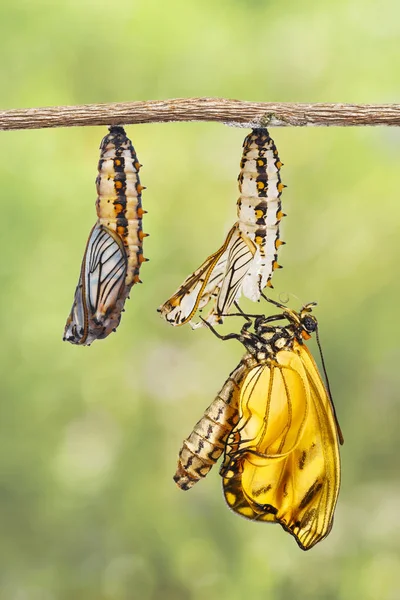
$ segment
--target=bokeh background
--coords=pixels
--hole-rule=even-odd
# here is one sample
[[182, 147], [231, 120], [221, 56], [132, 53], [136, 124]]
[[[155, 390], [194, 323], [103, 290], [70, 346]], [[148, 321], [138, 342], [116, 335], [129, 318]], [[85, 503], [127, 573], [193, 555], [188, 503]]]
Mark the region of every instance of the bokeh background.
[[[0, 179], [2, 220], [0, 274], [1, 335], [0, 356], [0, 600], [198, 600], [231, 599], [397, 600], [400, 596], [399, 519], [400, 486], [398, 477], [400, 358], [399, 335], [400, 132], [392, 128], [271, 128], [283, 162], [282, 177], [288, 187], [281, 198], [287, 216], [282, 225], [281, 270], [274, 277], [275, 293], [291, 293], [291, 306], [316, 299], [322, 340], [335, 401], [344, 434], [342, 487], [332, 534], [307, 554], [279, 527], [247, 522], [226, 509], [217, 468], [191, 492], [181, 493], [172, 480], [180, 445], [242, 355], [240, 344], [218, 342], [207, 330], [173, 329], [161, 320], [155, 310], [220, 243], [236, 216], [237, 182], [242, 141], [247, 131], [218, 124], [182, 123], [127, 127], [143, 167], [146, 241], [145, 254], [151, 261], [142, 267], [143, 286], [135, 286], [118, 332], [86, 349], [62, 342], [63, 327], [70, 310], [87, 236], [95, 220], [95, 180], [99, 145], [107, 127], [0, 132]], [[259, 101], [398, 102], [400, 7], [397, 0], [316, 2], [249, 0], [90, 1], [48, 2], [20, 0], [0, 5], [0, 95], [2, 108], [201, 96], [219, 96]]]

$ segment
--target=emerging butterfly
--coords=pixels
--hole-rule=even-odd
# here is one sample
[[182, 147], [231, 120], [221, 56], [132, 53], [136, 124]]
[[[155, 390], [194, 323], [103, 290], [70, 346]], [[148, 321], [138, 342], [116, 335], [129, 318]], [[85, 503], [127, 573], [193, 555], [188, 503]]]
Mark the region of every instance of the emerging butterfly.
[[[232, 510], [251, 520], [277, 523], [294, 536], [300, 548], [306, 551], [327, 536], [331, 529], [340, 483], [340, 463], [338, 445], [344, 442], [329, 390], [324, 386], [313, 358], [304, 342], [316, 331], [318, 340], [317, 320], [311, 313], [314, 303], [303, 306], [299, 313], [279, 305], [283, 313], [269, 317], [257, 316], [249, 317], [239, 334], [220, 335], [209, 325], [220, 339], [238, 339], [246, 347], [247, 353], [224, 387], [226, 394], [220, 393], [184, 443], [180, 454], [175, 481], [183, 489], [188, 489], [207, 474], [224, 449], [225, 453], [221, 470], [225, 499]], [[271, 323], [285, 318], [290, 324], [278, 326]], [[253, 323], [254, 332], [248, 331]]]
[[142, 263], [148, 259], [143, 258], [142, 241], [148, 235], [142, 232], [142, 217], [145, 212], [142, 208], [141, 193], [144, 188], [140, 183], [138, 172], [141, 166], [138, 160], [133, 146], [122, 126], [112, 126], [100, 145], [101, 150], [96, 183], [98, 197], [96, 203], [98, 219], [89, 236], [81, 268], [81, 272], [71, 312], [66, 324], [63, 339], [74, 344], [89, 345], [95, 340], [105, 338], [118, 326], [126, 299], [134, 283], [140, 283], [139, 270]]
[[213, 254], [192, 274], [183, 283], [173, 296], [158, 309], [164, 318], [172, 325], [183, 325], [192, 319], [197, 310], [201, 309], [211, 301], [211, 309], [206, 319], [209, 323], [221, 323], [233, 304], [242, 294], [254, 301], [259, 300], [262, 289], [267, 285], [271, 287], [271, 278], [274, 270], [280, 267], [277, 262], [277, 249], [284, 243], [279, 238], [279, 223], [284, 214], [281, 210], [281, 192], [285, 186], [281, 183], [280, 174], [281, 163], [274, 143], [266, 129], [254, 129], [245, 139], [240, 173], [238, 178], [240, 194], [237, 204], [238, 220], [229, 232], [224, 243], [218, 251]]

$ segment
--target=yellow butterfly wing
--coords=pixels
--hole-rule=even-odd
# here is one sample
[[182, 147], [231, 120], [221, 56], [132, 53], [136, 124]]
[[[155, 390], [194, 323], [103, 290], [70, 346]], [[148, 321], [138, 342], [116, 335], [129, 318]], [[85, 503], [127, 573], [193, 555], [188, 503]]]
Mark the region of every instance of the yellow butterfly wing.
[[249, 519], [277, 523], [294, 536], [301, 549], [307, 550], [325, 537], [331, 529], [340, 484], [340, 467], [338, 445], [338, 433], [330, 399], [320, 377], [316, 366], [306, 347], [295, 342], [292, 351], [285, 350], [277, 353], [276, 360], [256, 367], [249, 372], [243, 383], [239, 404], [240, 420], [228, 438], [225, 459], [221, 472], [226, 501], [234, 511]]

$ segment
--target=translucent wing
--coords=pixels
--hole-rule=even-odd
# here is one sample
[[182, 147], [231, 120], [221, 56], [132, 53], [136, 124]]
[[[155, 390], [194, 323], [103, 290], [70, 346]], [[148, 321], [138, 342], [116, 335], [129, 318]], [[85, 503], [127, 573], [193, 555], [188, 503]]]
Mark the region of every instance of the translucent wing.
[[293, 535], [301, 548], [307, 550], [325, 537], [331, 529], [339, 489], [340, 471], [337, 430], [331, 403], [314, 362], [306, 347], [295, 342], [292, 351], [282, 351], [277, 354], [276, 361], [256, 367], [250, 371], [243, 383], [239, 404], [240, 420], [228, 438], [224, 464], [221, 470], [226, 501], [234, 511], [249, 519], [280, 523], [284, 529]]
[[217, 321], [221, 321], [220, 316], [228, 313], [234, 301], [240, 297], [242, 285], [244, 279], [252, 263], [256, 248], [252, 241], [237, 230], [237, 235], [234, 236], [228, 250], [226, 269], [224, 275], [216, 301], [216, 305], [212, 309], [207, 318], [208, 322]]
[[125, 293], [125, 279], [127, 271], [127, 256], [121, 239], [112, 231], [103, 225], [96, 224], [89, 237], [82, 264], [80, 278], [76, 291], [71, 313], [67, 321], [64, 333], [64, 339], [72, 343], [86, 345], [90, 344], [93, 340], [106, 337], [119, 323], [121, 310], [126, 297]]
[[236, 224], [228, 234], [224, 244], [217, 252], [213, 254], [191, 275], [186, 279], [174, 295], [161, 306], [158, 310], [167, 321], [173, 325], [182, 325], [190, 320], [198, 309], [202, 308], [211, 300], [213, 301], [211, 310], [207, 317], [208, 322], [221, 321], [221, 315], [226, 314], [233, 302], [240, 294], [241, 283], [251, 263], [255, 250], [254, 244], [242, 235]]
[[206, 261], [193, 273], [185, 279], [183, 283], [171, 298], [166, 301], [158, 310], [165, 319], [172, 325], [181, 325], [189, 321], [199, 307], [200, 302], [206, 304], [219, 288], [225, 271], [227, 256], [227, 248], [235, 229], [233, 227], [228, 234], [227, 238], [223, 246], [216, 252], [206, 259]]

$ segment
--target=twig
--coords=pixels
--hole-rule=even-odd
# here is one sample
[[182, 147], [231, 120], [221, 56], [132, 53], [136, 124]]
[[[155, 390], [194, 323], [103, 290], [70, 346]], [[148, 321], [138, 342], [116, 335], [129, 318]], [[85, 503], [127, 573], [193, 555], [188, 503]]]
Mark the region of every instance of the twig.
[[123, 103], [99, 104], [36, 108], [0, 111], [0, 130], [50, 128], [57, 127], [132, 124], [181, 121], [215, 121], [238, 127], [294, 126], [400, 126], [400, 104], [367, 105], [353, 104], [338, 104], [317, 103], [313, 104], [252, 102], [219, 98], [187, 98], [155, 101], [139, 101]]

